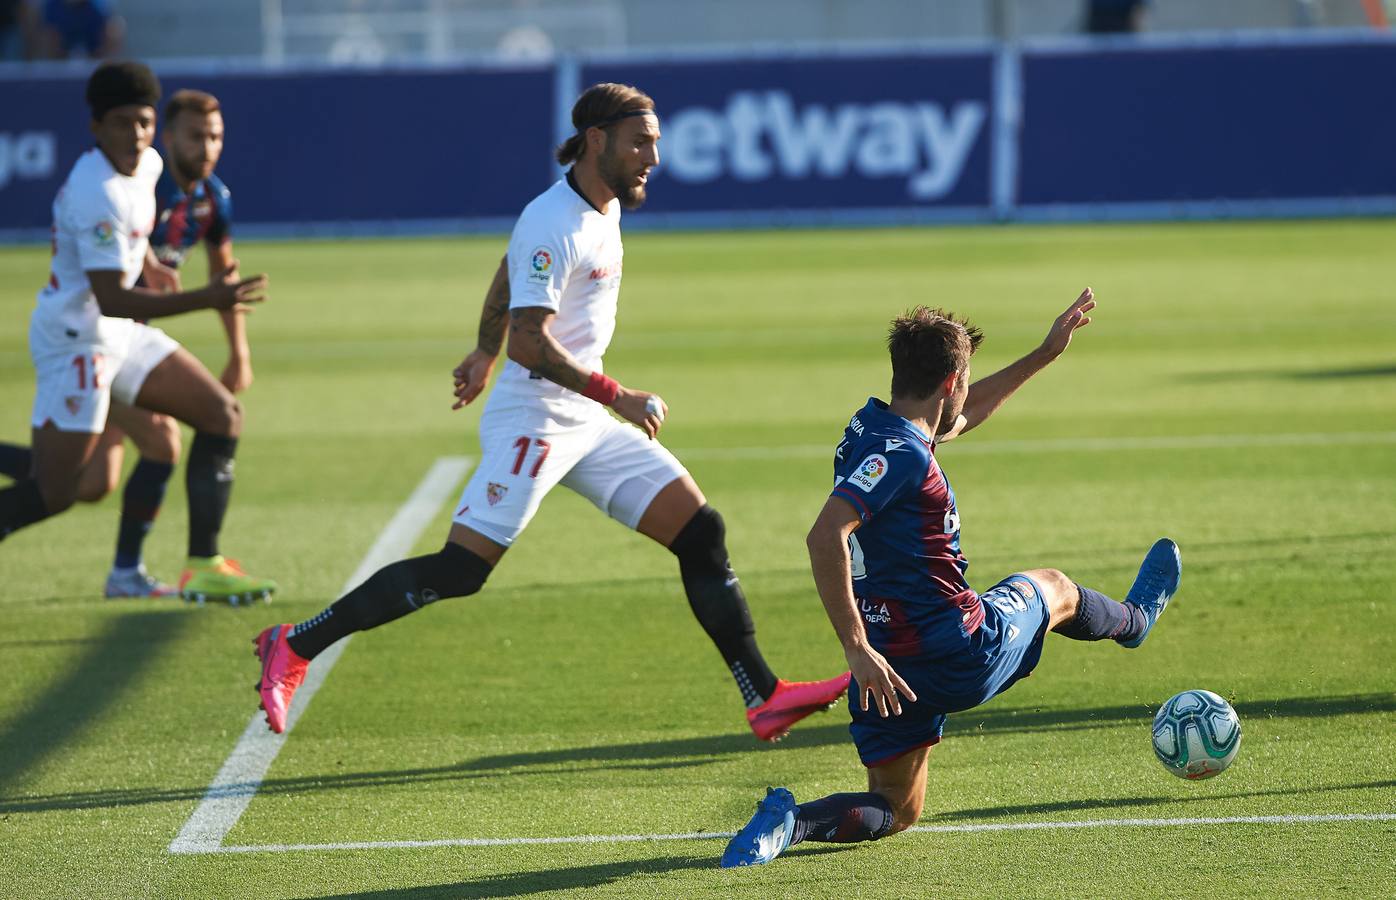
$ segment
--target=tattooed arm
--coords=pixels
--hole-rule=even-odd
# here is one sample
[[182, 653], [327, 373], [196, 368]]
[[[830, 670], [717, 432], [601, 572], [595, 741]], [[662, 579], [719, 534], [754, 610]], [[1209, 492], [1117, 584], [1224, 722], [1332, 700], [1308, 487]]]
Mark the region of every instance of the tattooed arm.
[[480, 393], [488, 382], [497, 357], [504, 341], [510, 297], [506, 255], [501, 261], [486, 295], [480, 318], [477, 346], [454, 371], [456, 401], [452, 409], [458, 409], [472, 402]]
[[[574, 358], [550, 333], [549, 325], [556, 313], [545, 307], [524, 307], [511, 310], [508, 350], [509, 359], [537, 374], [565, 388], [580, 393], [586, 390], [593, 373]], [[657, 434], [668, 408], [654, 393], [631, 390], [618, 385], [616, 397], [609, 405], [624, 418], [642, 429], [651, 439]], [[657, 414], [647, 404], [653, 396], [662, 411]]]

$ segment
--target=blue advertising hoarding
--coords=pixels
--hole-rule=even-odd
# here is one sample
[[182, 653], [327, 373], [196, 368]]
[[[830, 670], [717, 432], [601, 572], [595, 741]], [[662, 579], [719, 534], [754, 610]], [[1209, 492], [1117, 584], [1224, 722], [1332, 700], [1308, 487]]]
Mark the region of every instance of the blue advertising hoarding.
[[1337, 199], [1396, 195], [1396, 117], [1391, 114], [1390, 86], [1396, 85], [1396, 42], [1303, 46], [1261, 46], [1087, 49], [1071, 52], [1025, 53], [1022, 64], [1024, 122], [1020, 136], [1018, 204], [1103, 204], [1272, 201], [1311, 198]]
[[641, 63], [619, 61], [581, 66], [578, 87], [611, 80], [635, 85], [653, 96], [662, 119], [661, 163], [652, 179], [647, 211], [676, 212], [987, 207], [989, 200], [993, 55], [989, 51], [957, 54], [802, 58], [778, 60], [701, 60]]
[[[221, 100], [227, 131], [226, 148], [218, 172], [233, 192], [236, 221], [285, 226], [312, 223], [511, 218], [551, 180], [545, 150], [552, 137], [553, 73], [546, 68], [517, 71], [464, 70], [199, 75], [160, 71], [166, 97], [180, 88], [206, 89]], [[48, 228], [52, 199], [77, 157], [92, 145], [81, 76], [0, 82], [0, 229]]]
[[[347, 69], [159, 70], [167, 93], [187, 86], [213, 92], [223, 101], [229, 136], [220, 174], [233, 190], [237, 223], [255, 233], [506, 230], [525, 204], [559, 174], [550, 151], [567, 132], [566, 115], [579, 90], [600, 80], [636, 84], [656, 99], [664, 135], [644, 212], [631, 226], [875, 223], [954, 220], [1396, 213], [1396, 117], [1385, 113], [1396, 76], [1396, 35], [1362, 34], [1092, 40], [1074, 38], [980, 47], [829, 48], [797, 52], [562, 58], [548, 65]], [[48, 230], [51, 200], [76, 157], [90, 145], [83, 95], [84, 72], [0, 65], [0, 238], [35, 239]]]

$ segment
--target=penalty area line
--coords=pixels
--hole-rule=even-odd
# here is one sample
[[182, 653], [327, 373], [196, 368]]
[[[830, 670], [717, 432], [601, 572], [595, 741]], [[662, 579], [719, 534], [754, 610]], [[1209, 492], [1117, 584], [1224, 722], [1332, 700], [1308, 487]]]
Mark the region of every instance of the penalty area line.
[[[632, 834], [543, 837], [477, 838], [224, 846], [194, 852], [221, 853], [271, 853], [355, 850], [418, 849], [457, 847], [489, 847], [574, 844], [613, 844], [658, 841], [724, 840], [733, 837], [733, 832], [695, 832], [670, 834]], [[1396, 813], [1353, 813], [1349, 814], [1301, 814], [1254, 816], [1167, 818], [1153, 819], [1139, 818], [914, 826], [907, 831], [925, 833], [969, 833], [1065, 829], [1212, 826], [1257, 824], [1264, 825], [1299, 825], [1335, 823], [1396, 821]]]
[[[271, 733], [260, 710], [251, 717], [239, 740], [206, 791], [204, 797], [168, 847], [169, 853], [181, 854], [221, 852], [223, 839], [239, 820], [299, 718], [350, 641], [352, 635], [341, 639], [313, 660], [289, 710], [284, 734]], [[471, 458], [451, 456], [436, 459], [428, 472], [379, 535], [339, 593], [347, 593], [380, 568], [407, 555], [454, 488], [458, 486], [473, 465]]]

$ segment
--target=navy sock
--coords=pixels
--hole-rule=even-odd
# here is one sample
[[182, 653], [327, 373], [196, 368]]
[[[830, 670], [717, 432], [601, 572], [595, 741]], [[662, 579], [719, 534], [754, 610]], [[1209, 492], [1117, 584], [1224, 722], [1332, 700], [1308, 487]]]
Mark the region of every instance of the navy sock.
[[0, 491], [0, 540], [19, 529], [48, 517], [49, 513], [36, 480], [26, 479], [11, 487]]
[[876, 840], [886, 835], [894, 821], [894, 815], [886, 799], [875, 792], [834, 794], [796, 807], [796, 819], [791, 845], [807, 840], [822, 842], [847, 843]]
[[1107, 639], [1130, 640], [1139, 636], [1147, 627], [1147, 616], [1134, 604], [1117, 602], [1102, 593], [1077, 585], [1079, 600], [1076, 616], [1058, 625], [1056, 632], [1074, 640], [1095, 641]]
[[211, 557], [218, 554], [218, 537], [231, 494], [237, 438], [198, 432], [194, 437], [188, 457], [186, 480], [189, 510], [189, 537], [188, 554], [192, 557]]
[[18, 445], [0, 443], [0, 473], [18, 481], [26, 479], [30, 476], [32, 464], [32, 452], [29, 447]]
[[131, 472], [125, 485], [116, 550], [115, 567], [120, 568], [133, 568], [141, 564], [143, 543], [157, 516], [163, 500], [168, 482], [174, 469], [172, 464], [141, 458]]

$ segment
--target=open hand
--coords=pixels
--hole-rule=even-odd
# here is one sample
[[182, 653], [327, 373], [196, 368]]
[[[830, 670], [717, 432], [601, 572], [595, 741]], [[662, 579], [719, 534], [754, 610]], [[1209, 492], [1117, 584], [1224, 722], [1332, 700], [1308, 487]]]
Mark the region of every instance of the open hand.
[[213, 296], [211, 306], [216, 309], [226, 310], [245, 307], [249, 304], [264, 302], [267, 298], [265, 293], [269, 280], [264, 273], [244, 279], [239, 277], [238, 264], [235, 260], [231, 265], [215, 274], [210, 280], [209, 289]]
[[459, 409], [475, 400], [489, 381], [496, 359], [495, 355], [476, 348], [453, 370], [455, 402], [451, 409]]
[[1042, 349], [1054, 358], [1066, 350], [1076, 330], [1086, 326], [1092, 321], [1088, 314], [1096, 305], [1092, 289], [1087, 287], [1078, 297], [1054, 322], [1042, 344]]
[[877, 710], [883, 718], [893, 715], [901, 715], [902, 710], [898, 693], [913, 703], [916, 699], [916, 695], [879, 652], [864, 643], [855, 648], [844, 650], [853, 677], [858, 686], [860, 707], [864, 711], [868, 711], [870, 694]]

